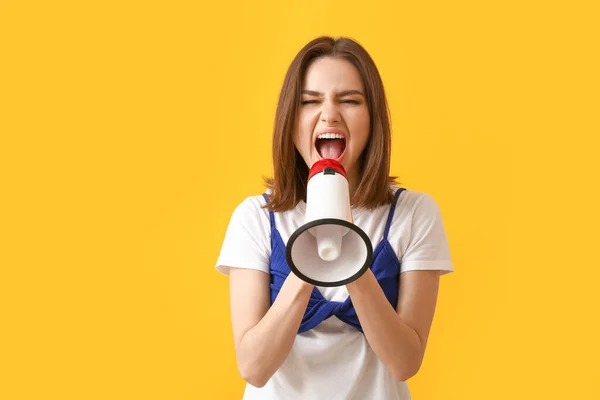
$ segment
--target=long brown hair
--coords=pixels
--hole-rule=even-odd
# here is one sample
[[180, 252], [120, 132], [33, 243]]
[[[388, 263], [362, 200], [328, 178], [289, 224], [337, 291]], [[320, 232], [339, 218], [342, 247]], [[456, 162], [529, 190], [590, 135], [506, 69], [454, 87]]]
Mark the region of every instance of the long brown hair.
[[340, 58], [350, 62], [357, 68], [365, 87], [365, 94], [370, 116], [370, 134], [365, 148], [359, 159], [359, 183], [351, 201], [354, 206], [372, 208], [391, 203], [394, 198], [390, 188], [390, 183], [395, 183], [395, 177], [389, 177], [390, 163], [391, 139], [390, 116], [382, 80], [374, 62], [364, 48], [353, 39], [342, 37], [335, 39], [326, 35], [313, 40], [303, 47], [293, 60], [286, 74], [280, 94], [275, 119], [272, 149], [274, 177], [265, 179], [268, 187], [272, 189], [267, 206], [271, 211], [285, 211], [293, 209], [300, 200], [306, 200], [306, 188], [309, 169], [293, 143], [293, 134], [295, 121], [301, 98], [302, 83], [307, 69], [315, 59], [326, 56]]

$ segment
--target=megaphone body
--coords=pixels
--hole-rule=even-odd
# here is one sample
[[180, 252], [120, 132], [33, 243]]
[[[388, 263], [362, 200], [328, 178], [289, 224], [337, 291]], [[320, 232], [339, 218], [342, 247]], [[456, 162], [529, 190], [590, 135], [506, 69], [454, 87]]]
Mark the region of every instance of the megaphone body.
[[370, 266], [372, 259], [372, 246], [369, 238], [353, 221], [349, 196], [349, 188], [345, 170], [339, 162], [329, 159], [323, 159], [314, 164], [310, 171], [308, 180], [305, 219], [304, 224], [292, 234], [286, 246], [286, 259], [292, 272], [303, 280], [316, 286], [331, 287], [345, 285], [359, 278]]

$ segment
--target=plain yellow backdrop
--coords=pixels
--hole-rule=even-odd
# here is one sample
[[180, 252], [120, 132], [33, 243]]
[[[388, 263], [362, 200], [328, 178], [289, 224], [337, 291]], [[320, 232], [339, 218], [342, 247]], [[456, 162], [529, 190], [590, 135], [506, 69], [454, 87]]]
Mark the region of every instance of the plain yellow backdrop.
[[386, 86], [393, 122], [393, 172], [407, 188], [432, 194], [442, 210], [456, 272], [444, 277], [424, 366], [409, 383], [414, 399], [600, 399], [599, 345], [598, 174], [600, 87], [598, 8], [594, 1], [432, 1], [418, 2], [352, 1], [184, 2], [180, 1], [10, 2], [0, 2], [0, 399], [240, 399], [244, 385], [236, 370], [228, 306], [228, 280], [213, 269], [232, 210], [246, 197], [263, 193], [262, 176], [271, 175], [270, 150], [274, 111], [285, 71], [298, 49], [320, 34], [353, 36], [373, 55]]

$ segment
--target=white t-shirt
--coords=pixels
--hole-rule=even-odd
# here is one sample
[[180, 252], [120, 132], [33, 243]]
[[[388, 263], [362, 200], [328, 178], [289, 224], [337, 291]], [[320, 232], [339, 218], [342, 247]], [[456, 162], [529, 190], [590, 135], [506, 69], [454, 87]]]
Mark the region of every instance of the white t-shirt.
[[[410, 396], [406, 382], [397, 382], [384, 366], [370, 347], [364, 334], [333, 316], [311, 330], [298, 334], [289, 354], [281, 366], [264, 387], [259, 389], [247, 383], [244, 396], [245, 400], [286, 399], [341, 399], [392, 399], [409, 400]], [[435, 201], [428, 194], [405, 190], [399, 197], [388, 236], [388, 240], [401, 263], [401, 273], [412, 270], [441, 270], [442, 275], [454, 270], [440, 211]], [[254, 269], [269, 273], [269, 261], [271, 250], [270, 236], [271, 228], [268, 210], [261, 207], [266, 203], [261, 195], [246, 198], [233, 212], [216, 266], [217, 270], [228, 276], [230, 267]], [[353, 222], [367, 234], [371, 241], [374, 250], [383, 237], [385, 225], [390, 207], [385, 205], [374, 210], [352, 208]], [[296, 229], [303, 225], [306, 204], [302, 201], [292, 210], [275, 214], [275, 224], [285, 244]], [[318, 289], [328, 301], [344, 301], [349, 296], [345, 286]]]

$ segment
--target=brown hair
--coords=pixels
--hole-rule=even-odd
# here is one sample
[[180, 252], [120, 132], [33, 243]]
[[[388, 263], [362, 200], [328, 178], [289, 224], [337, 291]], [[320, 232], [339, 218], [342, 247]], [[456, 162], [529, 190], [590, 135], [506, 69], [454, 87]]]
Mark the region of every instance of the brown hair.
[[375, 64], [364, 48], [353, 39], [342, 37], [335, 39], [326, 35], [313, 40], [303, 47], [293, 60], [286, 74], [280, 94], [275, 119], [272, 149], [274, 177], [265, 179], [268, 187], [272, 189], [267, 206], [271, 211], [285, 211], [293, 209], [300, 200], [306, 200], [306, 188], [309, 169], [293, 143], [293, 134], [295, 121], [301, 98], [302, 83], [307, 69], [315, 59], [326, 56], [341, 58], [353, 64], [361, 76], [365, 89], [365, 95], [370, 117], [370, 127], [369, 138], [365, 148], [359, 159], [359, 183], [351, 201], [354, 206], [372, 208], [393, 202], [393, 194], [388, 184], [395, 183], [395, 177], [389, 177], [390, 164], [391, 142], [390, 116], [382, 80]]

